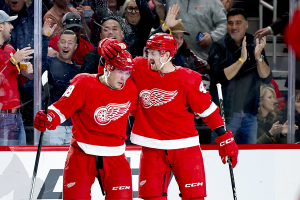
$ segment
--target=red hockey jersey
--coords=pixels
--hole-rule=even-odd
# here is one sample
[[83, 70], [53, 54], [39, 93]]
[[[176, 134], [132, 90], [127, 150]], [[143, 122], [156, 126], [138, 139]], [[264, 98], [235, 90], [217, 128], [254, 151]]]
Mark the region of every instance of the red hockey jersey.
[[52, 110], [59, 115], [60, 123], [71, 117], [73, 124], [72, 132], [78, 144], [85, 153], [93, 155], [106, 156], [115, 156], [123, 154], [125, 150], [126, 129], [127, 121], [130, 112], [136, 109], [137, 103], [137, 89], [134, 83], [131, 79], [128, 79], [123, 89], [119, 90], [112, 90], [107, 86], [100, 82], [97, 74], [79, 74], [73, 78], [71, 84], [59, 101], [50, 106], [48, 110]]
[[204, 85], [201, 80], [201, 75], [191, 70], [176, 66], [176, 71], [164, 74], [152, 71], [148, 60], [144, 58], [138, 57], [134, 59], [135, 64], [134, 69], [133, 78], [136, 83], [139, 95], [139, 102], [131, 137], [131, 141], [136, 144], [152, 148], [163, 149], [176, 149], [189, 147], [199, 145], [199, 137], [194, 122], [194, 111], [198, 114], [211, 129], [214, 129], [224, 125], [223, 121], [219, 113], [219, 108], [215, 103], [211, 101], [211, 96], [205, 89]]

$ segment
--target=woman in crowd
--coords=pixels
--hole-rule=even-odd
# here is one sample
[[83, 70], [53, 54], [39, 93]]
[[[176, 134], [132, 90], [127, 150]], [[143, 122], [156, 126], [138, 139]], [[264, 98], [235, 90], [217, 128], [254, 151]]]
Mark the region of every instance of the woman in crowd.
[[277, 104], [275, 91], [270, 87], [266, 86], [261, 86], [260, 89], [260, 105], [259, 105], [257, 117], [258, 123], [257, 144], [261, 144], [282, 143], [286, 143], [287, 139], [286, 140], [287, 128], [287, 122], [284, 122], [284, 124], [280, 124], [280, 121], [277, 120], [276, 107], [276, 102]]

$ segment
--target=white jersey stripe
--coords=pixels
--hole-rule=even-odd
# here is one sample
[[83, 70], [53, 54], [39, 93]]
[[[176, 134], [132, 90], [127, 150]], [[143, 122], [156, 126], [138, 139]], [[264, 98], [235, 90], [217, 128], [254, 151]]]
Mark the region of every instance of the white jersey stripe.
[[204, 111], [204, 112], [200, 114], [201, 113], [196, 113], [201, 117], [206, 117], [210, 115], [212, 113], [217, 109], [217, 105], [213, 102], [211, 102], [210, 107]]
[[123, 154], [124, 152], [125, 154], [125, 143], [121, 146], [107, 147], [109, 146], [100, 146], [88, 144], [80, 142], [77, 141], [77, 143], [82, 150], [87, 154], [91, 155], [106, 156], [118, 156]]
[[58, 109], [52, 105], [51, 106], [50, 105], [48, 109], [50, 109], [57, 113], [59, 115], [60, 119], [60, 124], [66, 121], [66, 120], [65, 116], [61, 113], [59, 109]]
[[135, 144], [151, 148], [162, 149], [177, 149], [190, 147], [195, 146], [199, 146], [199, 136], [196, 136], [187, 138], [171, 140], [160, 140], [146, 137], [135, 134], [132, 131], [131, 136], [131, 142]]

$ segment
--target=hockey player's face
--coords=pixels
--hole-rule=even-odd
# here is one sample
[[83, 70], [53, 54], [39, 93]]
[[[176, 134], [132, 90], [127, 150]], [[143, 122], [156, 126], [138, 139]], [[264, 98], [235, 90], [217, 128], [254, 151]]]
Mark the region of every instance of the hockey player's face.
[[227, 22], [227, 31], [228, 33], [231, 37], [236, 43], [241, 43], [243, 38], [245, 35], [246, 31], [248, 27], [248, 21], [246, 21], [243, 15], [239, 14], [234, 16], [229, 16]]
[[59, 53], [58, 58], [63, 61], [66, 62], [70, 61], [77, 47], [76, 40], [74, 35], [66, 34], [62, 34], [58, 42]]
[[153, 49], [147, 49], [147, 54], [148, 60], [149, 60], [151, 65], [151, 69], [154, 71], [158, 71], [156, 70], [160, 69], [161, 64], [160, 61], [161, 54], [160, 56], [160, 51]]
[[127, 71], [116, 68], [110, 73], [110, 74], [108, 78], [108, 82], [112, 87], [116, 89], [120, 89], [125, 85], [126, 81], [130, 76], [131, 75], [131, 71]]

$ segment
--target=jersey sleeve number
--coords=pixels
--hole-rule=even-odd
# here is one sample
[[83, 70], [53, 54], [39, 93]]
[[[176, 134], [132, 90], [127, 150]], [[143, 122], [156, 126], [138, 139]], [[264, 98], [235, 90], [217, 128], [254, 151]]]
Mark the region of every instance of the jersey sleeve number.
[[76, 87], [74, 85], [70, 85], [63, 95], [64, 96], [69, 97], [74, 89]]
[[206, 93], [207, 92], [205, 87], [203, 83], [202, 81], [199, 88], [200, 92]]

